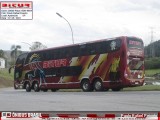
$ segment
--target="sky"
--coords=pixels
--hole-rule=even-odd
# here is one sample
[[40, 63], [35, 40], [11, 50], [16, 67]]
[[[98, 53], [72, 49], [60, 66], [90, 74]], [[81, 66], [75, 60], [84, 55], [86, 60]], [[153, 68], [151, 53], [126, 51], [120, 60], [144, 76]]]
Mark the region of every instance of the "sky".
[[71, 30], [67, 22], [56, 14], [57, 12], [61, 14], [70, 24], [73, 31], [73, 35], [74, 43], [81, 43], [96, 40], [115, 37], [122, 36], [135, 36], [143, 39], [145, 45], [148, 45], [151, 41], [151, 31], [153, 31], [153, 40], [155, 41], [160, 39], [160, 0], [33, 0], [33, 20], [0, 20], [0, 49], [5, 50], [10, 50], [12, 45], [21, 45], [21, 50], [28, 51], [30, 46], [28, 44], [32, 44], [37, 41], [48, 47], [48, 48], [72, 44], [72, 37]]

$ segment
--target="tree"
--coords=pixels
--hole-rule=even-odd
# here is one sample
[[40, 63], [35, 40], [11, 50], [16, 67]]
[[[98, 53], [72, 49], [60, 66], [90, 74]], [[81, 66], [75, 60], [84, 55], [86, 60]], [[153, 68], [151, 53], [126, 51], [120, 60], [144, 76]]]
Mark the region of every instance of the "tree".
[[147, 46], [145, 46], [145, 50], [144, 48], [145, 52], [145, 56], [148, 57], [160, 57], [160, 40], [159, 40], [157, 41], [156, 41], [152, 43], [151, 43]]
[[48, 47], [44, 45], [40, 42], [36, 41], [36, 43], [35, 41], [31, 47], [30, 46], [31, 51], [36, 50], [44, 49]]
[[0, 57], [3, 58], [4, 58], [4, 51], [2, 50], [0, 50]]
[[19, 45], [12, 45], [11, 48], [11, 57], [13, 61], [14, 64], [19, 54], [20, 55], [22, 52], [18, 49], [21, 49], [21, 46]]

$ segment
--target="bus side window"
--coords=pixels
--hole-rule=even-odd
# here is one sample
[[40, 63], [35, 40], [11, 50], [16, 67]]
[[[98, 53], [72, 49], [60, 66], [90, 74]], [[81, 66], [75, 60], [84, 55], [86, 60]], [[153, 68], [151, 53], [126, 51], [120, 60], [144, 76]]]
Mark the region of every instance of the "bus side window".
[[87, 49], [88, 47], [88, 51], [89, 55], [97, 54], [96, 53], [96, 45], [95, 44], [92, 44], [88, 45]]
[[61, 48], [59, 51], [59, 57], [57, 58], [63, 58], [64, 54], [64, 49]]
[[97, 43], [96, 46], [96, 51], [99, 55], [100, 54], [107, 52], [105, 50], [106, 46], [105, 46], [104, 42], [100, 42], [102, 43]]
[[45, 52], [41, 53], [40, 57], [41, 56], [43, 61], [47, 60], [47, 54], [48, 53]]
[[25, 61], [25, 64], [28, 64], [29, 62], [30, 56], [31, 58], [31, 53], [29, 53]]
[[121, 46], [121, 39], [117, 39], [116, 42], [117, 45], [116, 46], [118, 50]]
[[54, 69], [56, 70], [56, 76], [59, 77], [61, 76], [61, 69], [59, 68]]
[[71, 49], [70, 48], [66, 48], [65, 53], [65, 57], [67, 58], [71, 57]]
[[65, 68], [61, 68], [61, 76], [68, 76], [68, 72], [67, 67], [63, 67]]
[[61, 49], [60, 54], [60, 58], [67, 58], [71, 55], [70, 54], [69, 48], [63, 48], [65, 49]]
[[85, 44], [81, 45], [80, 46], [80, 56], [88, 55], [87, 45]]
[[60, 51], [58, 50], [54, 50], [54, 59], [59, 59], [60, 53]]
[[74, 46], [71, 48], [70, 55], [71, 53], [71, 57], [75, 57], [79, 56], [79, 46]]
[[52, 58], [51, 51], [46, 51], [48, 52], [44, 52], [46, 58], [43, 60], [51, 60], [52, 59], [51, 56]]

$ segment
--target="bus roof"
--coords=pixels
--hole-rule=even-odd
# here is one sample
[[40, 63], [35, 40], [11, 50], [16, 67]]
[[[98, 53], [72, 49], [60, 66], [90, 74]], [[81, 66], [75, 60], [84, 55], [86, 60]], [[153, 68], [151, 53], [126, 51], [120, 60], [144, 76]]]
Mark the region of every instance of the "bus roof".
[[86, 42], [73, 44], [61, 46], [53, 47], [39, 50], [36, 50], [30, 51], [30, 53], [35, 52], [47, 51], [50, 50], [62, 48], [69, 47], [77, 46], [91, 43], [96, 43], [97, 42], [98, 43], [99, 42], [112, 40], [116, 39], [125, 38], [133, 38], [140, 39], [140, 40], [142, 39], [134, 36], [121, 36], [117, 37], [110, 38], [95, 40]]

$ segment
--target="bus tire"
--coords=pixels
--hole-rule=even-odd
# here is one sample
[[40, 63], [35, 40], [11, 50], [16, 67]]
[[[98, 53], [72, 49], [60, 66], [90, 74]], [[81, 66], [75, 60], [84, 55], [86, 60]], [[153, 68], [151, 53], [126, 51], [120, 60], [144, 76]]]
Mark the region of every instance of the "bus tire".
[[104, 88], [103, 91], [109, 91], [109, 88]]
[[31, 87], [29, 82], [27, 82], [26, 85], [26, 92], [30, 92], [31, 91]]
[[95, 91], [103, 91], [103, 85], [101, 80], [97, 79], [94, 83], [94, 87]]
[[56, 92], [58, 90], [56, 89], [51, 89], [52, 92]]
[[112, 88], [112, 91], [119, 91], [123, 89], [124, 88], [118, 88], [120, 87], [116, 88]]
[[47, 92], [49, 90], [47, 89], [42, 89], [43, 92]]
[[81, 84], [81, 87], [84, 92], [88, 92], [93, 90], [91, 85], [89, 81], [90, 80], [83, 80]]
[[40, 90], [38, 82], [35, 82], [34, 85], [34, 90], [35, 92], [39, 92]]

